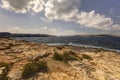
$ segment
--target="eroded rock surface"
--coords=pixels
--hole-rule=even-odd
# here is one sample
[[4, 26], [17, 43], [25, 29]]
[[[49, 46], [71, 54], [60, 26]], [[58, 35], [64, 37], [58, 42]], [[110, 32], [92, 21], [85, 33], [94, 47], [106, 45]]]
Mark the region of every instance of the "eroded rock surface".
[[[120, 80], [120, 53], [115, 52], [102, 49], [88, 48], [81, 47], [65, 46], [49, 46], [45, 44], [40, 44], [32, 42], [23, 41], [15, 40], [4, 38], [0, 38], [0, 62], [11, 63], [12, 63], [12, 65], [6, 75], [7, 75], [8, 79], [11, 80]], [[26, 64], [31, 62], [33, 61], [44, 61], [46, 62], [48, 67], [48, 71], [46, 72], [38, 72], [32, 76], [26, 79], [22, 78], [22, 74], [23, 68]], [[56, 52], [60, 54], [61, 59], [56, 60], [52, 58]], [[0, 65], [0, 75], [2, 75], [5, 71], [5, 67]], [[66, 53], [67, 53], [67, 55], [63, 55]]]

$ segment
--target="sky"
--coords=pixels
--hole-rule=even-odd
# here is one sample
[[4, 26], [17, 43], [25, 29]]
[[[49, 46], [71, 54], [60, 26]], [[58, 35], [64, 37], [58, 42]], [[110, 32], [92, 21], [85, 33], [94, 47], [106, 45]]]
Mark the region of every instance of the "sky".
[[75, 35], [94, 34], [104, 34], [115, 35], [120, 36], [120, 0], [0, 0], [0, 32], [4, 32], [21, 33], [30, 33], [37, 34], [35, 33], [55, 35], [59, 36], [70, 35]]

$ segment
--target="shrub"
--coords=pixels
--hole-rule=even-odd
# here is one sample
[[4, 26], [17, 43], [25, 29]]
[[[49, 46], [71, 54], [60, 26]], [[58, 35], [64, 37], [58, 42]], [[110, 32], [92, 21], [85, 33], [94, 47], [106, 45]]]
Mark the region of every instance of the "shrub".
[[84, 54], [82, 56], [83, 59], [93, 60], [91, 56]]
[[56, 48], [62, 50], [62, 47], [61, 46], [57, 46]]
[[3, 74], [0, 74], [0, 80], [8, 80], [7, 75], [9, 70], [11, 66], [12, 65], [4, 62], [0, 62], [0, 68], [5, 67], [5, 72], [4, 70]]
[[76, 55], [75, 57], [75, 53], [73, 56], [73, 53], [68, 52], [64, 52], [62, 56], [63, 57], [63, 61], [66, 63], [70, 60], [77, 60]]
[[76, 53], [75, 52], [70, 50], [71, 51], [68, 51], [69, 54], [74, 56], [77, 57], [78, 57]]
[[23, 67], [22, 74], [23, 79], [24, 78], [28, 78], [32, 76], [38, 72], [47, 72], [48, 70], [47, 63], [44, 61], [34, 61], [29, 63], [28, 63]]
[[0, 69], [2, 67], [6, 67], [8, 70], [9, 66], [8, 64], [4, 62], [0, 62]]
[[53, 59], [60, 61], [64, 60], [63, 59], [62, 55], [56, 52], [55, 52], [53, 56]]
[[71, 52], [65, 52], [62, 54], [58, 54], [60, 53], [55, 52], [53, 56], [53, 59], [60, 61], [62, 61], [66, 63], [70, 60], [77, 60], [76, 55], [75, 57], [75, 53]]
[[0, 80], [8, 80], [7, 73], [5, 73], [3, 74], [0, 75]]

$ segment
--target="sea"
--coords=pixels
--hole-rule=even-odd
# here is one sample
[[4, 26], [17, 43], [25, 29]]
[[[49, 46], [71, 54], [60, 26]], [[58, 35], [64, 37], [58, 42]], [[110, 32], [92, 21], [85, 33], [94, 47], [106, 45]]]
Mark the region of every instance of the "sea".
[[51, 36], [49, 37], [12, 37], [12, 39], [21, 40], [29, 41], [32, 42], [45, 43], [52, 46], [53, 45], [59, 46], [62, 45], [68, 45], [75, 46], [86, 47], [101, 48], [113, 51], [116, 51], [120, 53], [120, 37], [112, 36], [58, 36], [60, 37], [56, 36]]

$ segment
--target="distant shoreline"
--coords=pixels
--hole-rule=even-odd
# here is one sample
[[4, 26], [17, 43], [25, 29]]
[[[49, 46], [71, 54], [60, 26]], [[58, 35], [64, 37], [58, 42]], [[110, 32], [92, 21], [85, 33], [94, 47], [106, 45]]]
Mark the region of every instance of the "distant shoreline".
[[[67, 46], [80, 47], [87, 48], [100, 49], [111, 51], [116, 51], [114, 52], [120, 53], [120, 50], [116, 49], [113, 49], [102, 47], [89, 45], [81, 44], [67, 43], [69, 44], [61, 43], [43, 43], [41, 44], [46, 44], [50, 46]], [[39, 44], [39, 42], [32, 41], [33, 43], [34, 42]], [[26, 41], [28, 40], [22, 40], [25, 41]], [[31, 42], [31, 41], [29, 41], [27, 42]], [[16, 39], [14, 39], [12, 38], [14, 40]], [[23, 41], [21, 40], [19, 40], [21, 41]], [[11, 38], [10, 38], [10, 39], [11, 39]]]
[[[67, 44], [63, 43], [41, 43], [33, 41], [32, 42], [37, 44], [39, 45], [40, 44], [45, 44], [49, 46], [56, 46], [54, 47], [62, 46], [60, 47], [66, 46], [64, 47], [68, 46], [71, 47], [75, 47], [87, 49], [99, 49], [107, 51], [111, 51], [115, 52], [120, 53], [120, 50], [115, 49], [111, 49], [103, 47], [95, 46], [90, 45], [78, 44], [71, 43]], [[10, 40], [8, 39], [15, 41], [13, 40], [17, 41], [21, 41], [19, 42], [24, 41], [22, 42], [26, 41], [25, 42], [27, 41], [28, 43], [32, 43], [30, 42], [32, 41], [22, 40], [17, 40], [9, 38], [4, 38], [2, 39], [6, 39]], [[1, 39], [1, 38], [0, 37], [0, 39]]]
[[68, 44], [64, 44], [56, 43], [58, 44], [54, 43], [56, 44], [52, 43], [48, 43], [47, 45], [54, 46], [68, 46], [79, 47], [88, 48], [101, 49], [112, 51], [114, 51], [118, 53], [120, 53], [120, 50], [115, 49], [111, 49], [103, 47], [94, 46], [90, 45], [86, 45], [80, 44], [81, 45], [77, 44], [70, 44], [72, 45]]

